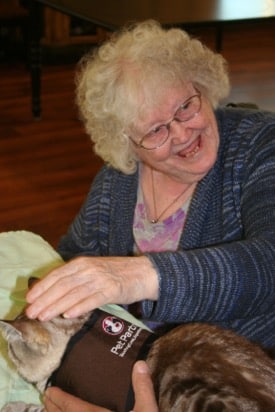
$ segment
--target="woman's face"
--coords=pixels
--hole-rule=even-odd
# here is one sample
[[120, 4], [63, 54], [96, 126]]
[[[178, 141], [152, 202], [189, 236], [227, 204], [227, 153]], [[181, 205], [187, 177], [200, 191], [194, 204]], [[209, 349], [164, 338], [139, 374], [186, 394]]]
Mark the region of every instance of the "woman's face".
[[[141, 162], [166, 175], [177, 181], [188, 184], [196, 183], [206, 175], [215, 163], [219, 144], [219, 138], [217, 125], [214, 113], [208, 100], [201, 96], [201, 107], [198, 113], [194, 117], [187, 121], [181, 122], [175, 120], [171, 122], [169, 136], [166, 142], [162, 146], [152, 150], [147, 150], [133, 144], [134, 150]], [[158, 107], [143, 116], [143, 120], [137, 124], [135, 135], [132, 135], [132, 140], [138, 143], [142, 140], [143, 136], [154, 130], [159, 126], [168, 123], [173, 119], [178, 108], [192, 96], [196, 95], [197, 91], [190, 82], [186, 87], [169, 90], [165, 94]]]

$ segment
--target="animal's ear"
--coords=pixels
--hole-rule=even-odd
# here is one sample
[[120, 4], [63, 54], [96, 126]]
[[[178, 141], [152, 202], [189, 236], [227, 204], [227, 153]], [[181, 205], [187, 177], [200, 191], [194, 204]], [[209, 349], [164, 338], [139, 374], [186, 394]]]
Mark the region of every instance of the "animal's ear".
[[12, 325], [12, 323], [8, 321], [4, 321], [0, 320], [0, 331], [2, 332], [3, 336], [8, 342], [12, 342], [17, 340], [23, 340], [23, 337], [21, 331], [20, 331]]
[[39, 278], [34, 277], [30, 277], [28, 280], [28, 288], [30, 289], [36, 282], [40, 280]]
[[43, 324], [35, 320], [27, 319], [23, 316], [11, 321], [0, 321], [0, 331], [2, 331], [3, 336], [9, 344], [13, 342], [17, 342], [21, 341], [25, 346], [38, 355], [45, 355], [48, 351], [50, 343], [50, 335], [48, 331], [43, 327]]

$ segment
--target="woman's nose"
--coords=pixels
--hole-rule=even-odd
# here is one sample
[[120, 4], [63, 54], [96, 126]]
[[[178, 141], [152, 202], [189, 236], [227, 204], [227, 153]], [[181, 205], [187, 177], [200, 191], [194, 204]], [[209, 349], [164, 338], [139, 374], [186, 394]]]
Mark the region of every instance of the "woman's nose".
[[192, 131], [190, 127], [188, 127], [187, 123], [175, 120], [171, 123], [170, 128], [170, 136], [171, 140], [175, 143], [184, 143], [189, 140], [190, 137], [192, 133]]

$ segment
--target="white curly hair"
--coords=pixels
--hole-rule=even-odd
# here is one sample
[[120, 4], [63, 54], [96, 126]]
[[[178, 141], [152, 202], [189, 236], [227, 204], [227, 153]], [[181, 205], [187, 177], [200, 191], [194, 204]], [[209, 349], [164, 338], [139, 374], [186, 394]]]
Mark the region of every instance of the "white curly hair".
[[190, 82], [207, 98], [214, 108], [219, 104], [220, 100], [226, 97], [229, 92], [229, 80], [226, 62], [222, 56], [212, 51], [195, 38], [191, 38], [186, 32], [178, 28], [164, 29], [157, 21], [149, 20], [126, 27], [114, 34], [102, 45], [98, 48], [93, 50], [81, 59], [76, 77], [76, 100], [88, 134], [94, 143], [94, 150], [104, 161], [113, 167], [127, 174], [133, 173], [136, 169], [138, 159], [134, 153], [132, 144], [126, 132], [135, 126], [145, 113], [158, 103], [160, 99], [168, 88], [180, 86]]

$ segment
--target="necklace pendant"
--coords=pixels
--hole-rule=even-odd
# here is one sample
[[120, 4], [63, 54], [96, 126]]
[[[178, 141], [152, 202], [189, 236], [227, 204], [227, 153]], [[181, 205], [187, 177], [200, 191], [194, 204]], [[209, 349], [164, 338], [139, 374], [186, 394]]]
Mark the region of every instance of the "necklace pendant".
[[155, 224], [159, 221], [157, 219], [153, 219], [149, 221], [151, 222], [149, 223]]

